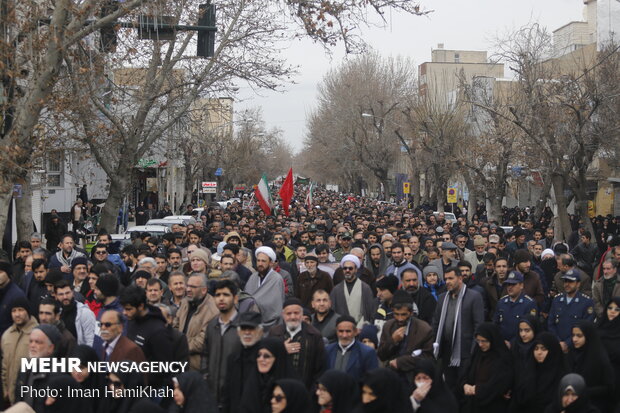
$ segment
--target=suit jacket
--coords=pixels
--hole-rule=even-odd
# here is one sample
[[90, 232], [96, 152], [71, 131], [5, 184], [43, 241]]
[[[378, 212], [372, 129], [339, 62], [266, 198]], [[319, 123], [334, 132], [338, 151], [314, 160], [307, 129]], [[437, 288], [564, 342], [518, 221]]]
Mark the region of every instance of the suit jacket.
[[141, 348], [131, 340], [126, 337], [121, 335], [108, 360], [103, 359], [103, 350], [104, 352], [103, 340], [95, 340], [93, 348], [102, 361], [110, 361], [114, 362], [126, 360], [137, 362], [147, 361]]
[[[297, 371], [302, 380], [305, 384], [307, 388], [311, 388], [317, 381], [322, 372], [325, 358], [325, 347], [321, 333], [311, 325], [302, 322], [301, 338], [302, 350]], [[278, 338], [285, 342], [287, 330], [284, 324], [280, 324], [271, 328], [269, 332], [269, 337]], [[292, 359], [292, 354], [288, 357]]]
[[[375, 351], [371, 348], [357, 340], [349, 350], [350, 353], [345, 372], [346, 373], [358, 379], [364, 377], [365, 373], [374, 369], [378, 368], [378, 360]], [[337, 353], [341, 351], [338, 341], [327, 346], [325, 353], [326, 353], [326, 361], [325, 368], [326, 370], [333, 369], [335, 365]]]
[[[385, 362], [396, 359], [397, 363], [397, 371], [405, 373], [411, 372], [415, 367], [415, 361], [421, 358], [433, 358], [433, 352], [434, 333], [429, 324], [412, 316], [407, 334], [405, 338], [404, 349], [401, 348], [401, 343], [397, 343], [392, 339], [392, 335], [399, 327], [395, 319], [387, 321], [383, 327], [381, 334], [380, 343], [377, 353], [380, 360]], [[417, 350], [421, 350], [420, 354], [415, 356], [411, 354]]]
[[[470, 357], [473, 349], [474, 339], [474, 334], [478, 326], [484, 322], [484, 306], [481, 294], [471, 288], [467, 288], [462, 301], [460, 314], [461, 318], [461, 330], [460, 334], [461, 344], [461, 361]], [[439, 350], [439, 357], [451, 354], [452, 349], [443, 349], [441, 344], [443, 332], [438, 331], [443, 304], [449, 291], [440, 295], [436, 308], [432, 326], [434, 333], [435, 331], [436, 341], [440, 345]]]

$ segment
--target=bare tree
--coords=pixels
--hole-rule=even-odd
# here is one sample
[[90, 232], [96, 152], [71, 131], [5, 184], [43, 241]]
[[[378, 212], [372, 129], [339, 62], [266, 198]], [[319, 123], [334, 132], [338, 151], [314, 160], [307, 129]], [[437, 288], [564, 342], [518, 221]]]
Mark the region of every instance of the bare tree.
[[[57, 85], [64, 64], [72, 77], [73, 91], [82, 98], [71, 97], [75, 113], [86, 112], [81, 132], [92, 142], [107, 134], [105, 144], [92, 145], [93, 154], [111, 179], [111, 193], [104, 212], [103, 225], [110, 225], [116, 217], [116, 211], [131, 175], [117, 174], [120, 163], [129, 169], [154, 142], [179, 119], [172, 112], [180, 115], [189, 105], [189, 101], [208, 89], [223, 89], [231, 86], [230, 66], [236, 66], [235, 78], [247, 80], [256, 87], [277, 87], [290, 73], [284, 70], [280, 59], [254, 61], [243, 67], [244, 52], [252, 48], [269, 57], [275, 40], [287, 35], [311, 37], [328, 46], [342, 40], [349, 51], [361, 43], [358, 28], [369, 23], [372, 10], [380, 15], [390, 7], [418, 15], [427, 13], [415, 2], [407, 0], [377, 0], [346, 2], [282, 0], [268, 6], [244, 0], [236, 2], [218, 2], [220, 27], [216, 57], [203, 64], [179, 64], [194, 41], [190, 35], [182, 36], [177, 32], [174, 40], [154, 42], [148, 53], [144, 55], [144, 45], [127, 48], [109, 60], [97, 56], [92, 44], [92, 34], [148, 3], [148, 8], [142, 13], [157, 17], [161, 15], [173, 16], [172, 22], [181, 21], [195, 25], [196, 19], [187, 10], [197, 10], [197, 2], [146, 2], [142, 0], [129, 0], [125, 2], [86, 0], [30, 0], [22, 1], [6, 0], [0, 19], [4, 38], [0, 48], [5, 64], [2, 68], [5, 96], [0, 165], [0, 234], [4, 229], [13, 183], [28, 180], [37, 136], [35, 129], [52, 93], [64, 93]], [[146, 90], [133, 96], [142, 96], [141, 106], [135, 108], [133, 122], [114, 122], [114, 115], [108, 107], [102, 82], [117, 62], [146, 69], [143, 80]], [[149, 111], [156, 106], [163, 107], [162, 100], [169, 96], [165, 73], [180, 66], [186, 71], [185, 101], [176, 105], [175, 112], [166, 107], [166, 121], [151, 123], [147, 134], [142, 134], [147, 124], [165, 110]], [[246, 24], [236, 25], [244, 20], [238, 10], [253, 11], [255, 16], [244, 15]], [[299, 24], [292, 28], [286, 22], [284, 16], [292, 16]], [[235, 44], [236, 52], [225, 53], [231, 43]], [[94, 113], [103, 122], [92, 122]], [[115, 153], [105, 153], [110, 148], [120, 149]], [[83, 96], [89, 92], [92, 98], [89, 102]], [[19, 232], [22, 239], [27, 234], [25, 229]], [[281, 71], [271, 72], [279, 63]], [[274, 26], [286, 29], [273, 31]], [[84, 61], [94, 62], [89, 67]]]
[[[416, 86], [415, 80], [416, 68], [410, 60], [402, 58], [382, 58], [378, 53], [373, 51], [350, 61], [326, 75], [319, 89], [319, 106], [309, 127], [325, 128], [319, 132], [310, 130], [313, 136], [319, 135], [332, 142], [336, 142], [345, 150], [344, 159], [356, 161], [374, 175], [378, 182], [382, 183], [387, 194], [389, 187], [389, 171], [399, 154], [399, 144], [395, 131], [400, 126], [396, 120], [400, 110], [415, 92]], [[315, 150], [324, 151], [320, 145]]]

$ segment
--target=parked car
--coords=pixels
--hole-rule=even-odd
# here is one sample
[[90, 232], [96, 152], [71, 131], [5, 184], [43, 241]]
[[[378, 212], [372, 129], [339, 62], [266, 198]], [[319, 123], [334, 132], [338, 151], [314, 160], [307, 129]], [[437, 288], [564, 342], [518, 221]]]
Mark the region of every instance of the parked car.
[[[448, 219], [451, 223], [455, 223], [457, 220], [457, 219], [454, 213], [448, 212], [444, 212], [444, 216], [446, 221], [448, 221]], [[436, 218], [439, 214], [439, 212], [438, 211], [434, 211], [433, 213]]]
[[196, 220], [191, 216], [171, 216], [161, 219], [152, 219], [147, 221], [146, 225], [152, 225], [165, 226], [171, 228], [174, 224], [178, 224], [186, 226], [187, 225], [196, 223]]
[[112, 241], [121, 241], [121, 247], [130, 243], [132, 238], [132, 234], [136, 234], [136, 236], [144, 232], [147, 232], [151, 234], [151, 236], [158, 237], [162, 237], [166, 233], [170, 232], [170, 227], [161, 225], [148, 225], [130, 227], [124, 233], [120, 234], [111, 234]]

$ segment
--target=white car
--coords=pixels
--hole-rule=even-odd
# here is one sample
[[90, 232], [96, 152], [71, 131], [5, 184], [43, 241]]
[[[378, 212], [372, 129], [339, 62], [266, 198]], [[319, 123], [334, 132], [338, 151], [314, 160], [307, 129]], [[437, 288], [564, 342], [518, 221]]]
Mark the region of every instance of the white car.
[[162, 237], [166, 233], [170, 232], [170, 228], [166, 226], [156, 225], [150, 225], [146, 224], [148, 225], [130, 227], [122, 234], [111, 234], [112, 240], [121, 240], [119, 241], [131, 240], [132, 233], [141, 233], [146, 232], [150, 233], [154, 237]]
[[196, 220], [190, 216], [172, 216], [161, 219], [152, 219], [147, 221], [146, 225], [152, 225], [165, 226], [169, 228], [176, 224], [184, 225], [195, 224]]
[[[444, 212], [444, 216], [446, 221], [448, 221], [448, 219], [451, 223], [455, 223], [457, 220], [457, 219], [454, 213], [448, 212]], [[433, 212], [433, 213], [436, 218], [438, 216], [440, 212], [436, 211]]]

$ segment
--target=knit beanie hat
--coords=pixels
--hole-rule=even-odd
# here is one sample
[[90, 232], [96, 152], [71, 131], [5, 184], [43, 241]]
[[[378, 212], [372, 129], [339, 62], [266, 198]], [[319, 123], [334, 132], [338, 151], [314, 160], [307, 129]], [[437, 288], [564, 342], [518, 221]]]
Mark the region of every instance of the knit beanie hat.
[[30, 301], [24, 296], [21, 296], [16, 298], [11, 301], [10, 308], [9, 310], [11, 311], [15, 308], [21, 308], [25, 309], [30, 316], [32, 316], [32, 313]]

